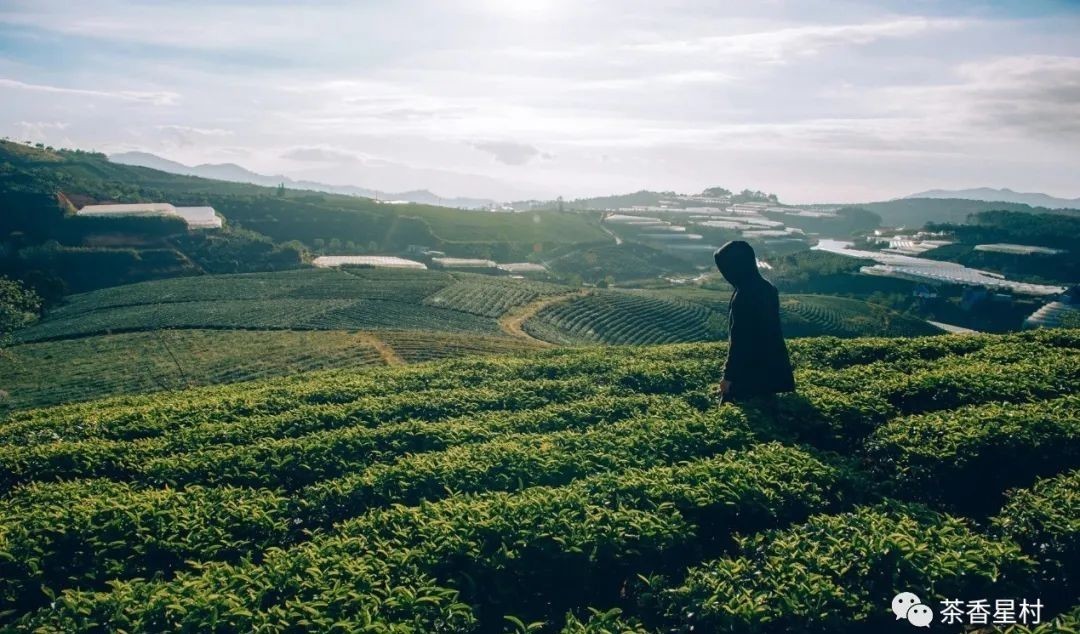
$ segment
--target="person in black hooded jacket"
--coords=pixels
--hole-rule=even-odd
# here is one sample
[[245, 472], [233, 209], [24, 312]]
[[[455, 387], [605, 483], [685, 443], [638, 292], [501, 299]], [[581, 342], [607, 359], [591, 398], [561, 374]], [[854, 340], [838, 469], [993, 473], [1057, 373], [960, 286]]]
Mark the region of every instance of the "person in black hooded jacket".
[[759, 273], [755, 253], [746, 241], [731, 241], [716, 251], [714, 257], [717, 267], [723, 276], [734, 288], [729, 307], [729, 343], [728, 354], [719, 390], [722, 401], [741, 401], [752, 398], [773, 397], [776, 393], [793, 391], [795, 386], [792, 368], [780, 324], [778, 292], [774, 286]]

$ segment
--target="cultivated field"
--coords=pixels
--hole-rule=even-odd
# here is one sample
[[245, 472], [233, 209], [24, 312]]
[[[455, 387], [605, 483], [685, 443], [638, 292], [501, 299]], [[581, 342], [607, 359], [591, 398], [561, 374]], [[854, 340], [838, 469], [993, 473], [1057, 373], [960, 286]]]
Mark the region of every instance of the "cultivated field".
[[805, 339], [791, 342], [800, 390], [782, 398], [776, 411], [710, 403], [709, 389], [719, 378], [723, 344], [549, 350], [523, 356], [458, 359], [398, 368], [323, 371], [274, 380], [130, 397], [16, 413], [0, 426], [0, 618], [13, 629], [48, 631], [291, 631], [454, 632], [487, 631], [642, 632], [877, 632], [894, 626], [889, 602], [897, 591], [916, 589], [924, 599], [1040, 597], [1045, 619], [1072, 610], [1072, 615], [1039, 631], [1074, 631], [1078, 624], [1080, 481], [1080, 335], [1065, 330], [1005, 336], [947, 336], [907, 339]]
[[[525, 331], [537, 338], [560, 343], [647, 344], [707, 341], [727, 338], [727, 294], [716, 291], [596, 291], [586, 296], [549, 306], [525, 323]], [[786, 337], [799, 337], [827, 335], [845, 337], [876, 335], [909, 336], [932, 334], [939, 330], [923, 321], [854, 299], [814, 295], [785, 295], [781, 296], [781, 319]]]
[[[422, 361], [474, 354], [523, 352], [547, 344], [611, 343], [626, 344], [708, 341], [726, 338], [727, 293], [716, 291], [634, 291], [582, 290], [548, 283], [464, 273], [377, 269], [305, 269], [281, 272], [186, 277], [113, 287], [71, 296], [36, 325], [16, 333], [16, 343], [0, 359], [0, 389], [7, 393], [1, 404], [17, 409], [115, 395], [279, 376], [307, 370]], [[835, 335], [839, 336], [928, 334], [936, 330], [927, 324], [857, 300], [801, 295], [784, 296], [784, 325], [788, 336]]]
[[291, 375], [318, 369], [370, 367], [479, 354], [510, 354], [535, 349], [539, 344], [503, 336], [399, 330], [373, 332], [332, 330], [315, 331], [178, 329], [123, 333], [24, 344], [5, 351], [2, 361], [4, 372], [0, 386], [7, 394], [2, 404], [15, 409], [46, 406], [124, 394], [132, 394]]

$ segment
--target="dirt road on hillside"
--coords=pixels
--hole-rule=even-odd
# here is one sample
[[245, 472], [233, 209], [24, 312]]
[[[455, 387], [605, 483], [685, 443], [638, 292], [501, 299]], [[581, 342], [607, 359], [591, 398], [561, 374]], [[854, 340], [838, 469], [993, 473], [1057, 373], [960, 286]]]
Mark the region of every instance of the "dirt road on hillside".
[[500, 328], [507, 334], [514, 337], [521, 338], [547, 346], [554, 345], [549, 342], [538, 339], [528, 334], [522, 327], [525, 321], [534, 316], [546, 307], [558, 303], [587, 295], [590, 291], [585, 289], [570, 293], [541, 297], [527, 304], [512, 309], [499, 319]]

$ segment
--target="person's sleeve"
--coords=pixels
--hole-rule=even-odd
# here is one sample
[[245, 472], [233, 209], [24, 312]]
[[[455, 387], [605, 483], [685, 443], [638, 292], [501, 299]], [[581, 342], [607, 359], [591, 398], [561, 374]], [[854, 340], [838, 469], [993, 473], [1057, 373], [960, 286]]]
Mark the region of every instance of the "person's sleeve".
[[723, 378], [734, 383], [740, 380], [740, 377], [745, 375], [745, 370], [750, 361], [749, 357], [750, 351], [749, 346], [751, 342], [747, 340], [752, 334], [751, 330], [753, 327], [752, 316], [747, 314], [747, 298], [736, 295], [731, 304], [729, 330], [729, 340], [728, 355], [724, 367]]

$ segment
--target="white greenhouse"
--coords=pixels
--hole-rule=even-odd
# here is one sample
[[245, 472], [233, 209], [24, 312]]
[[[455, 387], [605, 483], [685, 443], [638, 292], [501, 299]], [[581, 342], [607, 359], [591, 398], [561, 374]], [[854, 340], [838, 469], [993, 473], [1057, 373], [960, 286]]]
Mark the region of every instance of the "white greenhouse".
[[433, 257], [432, 262], [437, 265], [446, 268], [496, 268], [496, 264], [493, 260], [473, 258]]
[[1003, 243], [996, 243], [992, 244], [979, 244], [973, 248], [978, 251], [1004, 253], [1018, 255], [1030, 255], [1034, 254], [1045, 255], [1056, 255], [1064, 252], [1064, 250], [1038, 246]]
[[312, 263], [315, 267], [328, 268], [348, 265], [357, 266], [368, 266], [378, 268], [428, 269], [424, 263], [393, 256], [321, 256], [314, 259]]
[[814, 249], [855, 257], [873, 260], [877, 263], [860, 269], [863, 273], [932, 283], [980, 286], [997, 289], [1008, 289], [1016, 293], [1035, 296], [1055, 295], [1065, 291], [1065, 287], [1012, 281], [998, 274], [967, 267], [958, 263], [935, 260], [879, 251], [869, 251], [853, 249], [850, 242], [834, 240], [820, 240]]
[[91, 217], [175, 217], [183, 219], [187, 224], [189, 229], [221, 228], [223, 224], [222, 219], [213, 208], [208, 206], [194, 207], [175, 207], [168, 203], [135, 203], [131, 204], [115, 204], [87, 205], [77, 211], [77, 215]]
[[218, 215], [213, 207], [205, 206], [199, 206], [197, 207], [176, 207], [174, 212], [188, 223], [189, 228], [221, 228], [223, 224], [222, 218]]
[[513, 273], [536, 272], [546, 272], [547, 268], [543, 264], [526, 262], [518, 262], [516, 263], [509, 263], [499, 264], [498, 267], [501, 270]]

